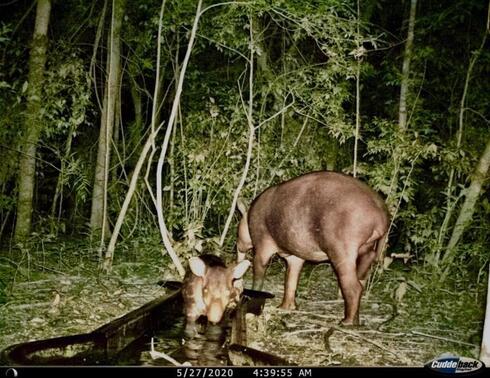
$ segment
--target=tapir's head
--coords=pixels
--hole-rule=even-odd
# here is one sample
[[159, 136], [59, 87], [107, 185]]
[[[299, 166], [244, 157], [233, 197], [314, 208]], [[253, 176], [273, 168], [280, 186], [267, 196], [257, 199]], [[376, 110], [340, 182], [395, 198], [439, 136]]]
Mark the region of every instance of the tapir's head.
[[202, 295], [203, 301], [206, 307], [206, 315], [209, 321], [215, 324], [221, 321], [226, 309], [235, 306], [238, 302], [243, 289], [243, 282], [242, 277], [250, 266], [250, 262], [245, 260], [227, 267], [223, 265], [213, 266], [207, 265], [203, 260], [198, 257], [194, 257], [189, 260], [189, 265], [190, 269], [194, 275], [202, 279]]

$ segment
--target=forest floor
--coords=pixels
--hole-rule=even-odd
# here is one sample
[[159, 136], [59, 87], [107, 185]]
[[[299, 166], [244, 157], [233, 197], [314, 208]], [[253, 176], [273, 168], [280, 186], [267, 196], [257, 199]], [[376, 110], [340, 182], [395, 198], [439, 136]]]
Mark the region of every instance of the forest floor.
[[478, 286], [462, 282], [457, 285], [465, 288], [451, 287], [437, 288], [431, 281], [431, 277], [399, 265], [383, 272], [368, 294], [363, 296], [360, 310], [361, 327], [347, 328], [337, 326], [344, 314], [344, 303], [338, 296], [338, 284], [332, 268], [329, 264], [311, 265], [305, 264], [300, 281], [297, 297], [298, 310], [288, 311], [277, 308], [282, 299], [284, 274], [283, 262], [275, 260], [269, 270], [264, 289], [277, 295], [265, 307], [263, 314], [257, 318], [249, 315], [248, 331], [248, 343], [252, 347], [277, 354], [300, 365], [323, 366], [421, 366], [444, 353], [478, 358], [483, 322], [486, 289], [484, 283]]
[[[336, 326], [343, 316], [343, 301], [339, 299], [337, 281], [329, 264], [311, 265], [306, 263], [301, 278], [297, 297], [298, 311], [286, 311], [278, 309], [283, 290], [284, 264], [279, 258], [273, 258], [263, 289], [276, 295], [266, 304], [262, 316], [247, 315], [249, 346], [281, 356], [299, 365], [324, 366], [420, 366], [444, 353], [478, 358], [482, 327], [486, 292], [485, 277], [472, 277], [468, 274], [455, 276], [444, 286], [434, 285], [434, 275], [417, 267], [394, 264], [376, 279], [368, 295], [364, 296], [361, 305], [361, 327], [343, 328]], [[61, 243], [28, 249], [0, 251], [0, 350], [12, 344], [35, 340], [89, 332], [167, 292], [156, 283], [161, 280], [175, 280], [177, 275], [157, 250], [150, 252], [127, 251], [122, 259], [116, 259], [112, 273], [108, 276], [97, 273], [96, 257], [92, 248], [70, 243]], [[247, 272], [246, 287], [250, 287], [251, 272]]]

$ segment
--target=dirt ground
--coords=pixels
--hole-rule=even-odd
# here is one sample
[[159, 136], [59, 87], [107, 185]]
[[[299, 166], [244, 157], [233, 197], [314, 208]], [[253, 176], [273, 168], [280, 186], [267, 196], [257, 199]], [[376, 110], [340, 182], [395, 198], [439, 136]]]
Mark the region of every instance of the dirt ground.
[[[298, 365], [321, 366], [420, 366], [443, 353], [450, 353], [472, 357], [478, 356], [482, 323], [483, 291], [475, 288], [471, 298], [467, 295], [458, 297], [458, 289], [444, 289], [436, 301], [422, 293], [431, 292], [430, 287], [419, 286], [395, 271], [387, 271], [374, 286], [368, 296], [364, 296], [361, 305], [361, 326], [356, 328], [342, 328], [337, 325], [343, 315], [343, 301], [338, 298], [338, 285], [329, 264], [305, 265], [300, 282], [297, 299], [299, 310], [286, 311], [276, 308], [281, 301], [283, 289], [284, 263], [276, 258], [269, 269], [263, 290], [276, 294], [274, 299], [268, 301], [261, 316], [247, 315], [249, 346], [281, 356]], [[175, 280], [174, 271], [164, 271], [155, 264], [149, 271], [147, 264], [122, 262], [116, 265], [110, 277], [94, 274], [95, 264], [70, 265], [58, 270], [50, 269], [28, 275], [19, 275], [8, 288], [8, 294], [0, 309], [0, 350], [15, 343], [88, 332], [158, 297], [166, 294], [166, 290], [155, 284], [160, 280]], [[251, 272], [247, 272], [246, 287], [251, 287]]]
[[[422, 366], [430, 360], [444, 353], [478, 356], [479, 342], [475, 342], [476, 334], [472, 336], [467, 329], [460, 329], [450, 324], [439, 324], [435, 319], [426, 319], [424, 310], [417, 319], [416, 307], [402, 301], [395, 307], [394, 302], [379, 297], [379, 292], [374, 291], [363, 297], [361, 304], [361, 327], [343, 328], [338, 325], [343, 316], [344, 308], [343, 300], [338, 298], [338, 286], [331, 266], [327, 264], [312, 266], [306, 265], [301, 278], [297, 299], [298, 309], [294, 311], [287, 311], [277, 308], [282, 301], [284, 272], [280, 261], [276, 261], [270, 269], [263, 289], [276, 294], [266, 305], [263, 314], [259, 317], [248, 314], [248, 330], [247, 339], [249, 346], [280, 355], [298, 365], [323, 366]], [[394, 291], [394, 296], [400, 295], [400, 284]]]
[[146, 282], [142, 280], [123, 280], [103, 278], [68, 276], [54, 277], [35, 281], [18, 283], [6, 304], [0, 306], [0, 318], [7, 321], [2, 321], [0, 325], [0, 349], [13, 344], [41, 339], [89, 332], [108, 322], [125, 314], [156, 298], [165, 294], [166, 290], [159, 287], [153, 282]]

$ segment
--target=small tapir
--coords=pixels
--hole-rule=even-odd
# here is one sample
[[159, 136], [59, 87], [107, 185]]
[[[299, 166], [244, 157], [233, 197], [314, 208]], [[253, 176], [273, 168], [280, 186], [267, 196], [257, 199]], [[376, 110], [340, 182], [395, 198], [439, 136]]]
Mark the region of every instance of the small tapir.
[[242, 277], [250, 266], [250, 262], [245, 260], [227, 267], [221, 258], [214, 255], [205, 254], [198, 257], [189, 258], [189, 267], [183, 282], [182, 293], [184, 301], [184, 312], [186, 319], [186, 333], [194, 333], [196, 321], [200, 316], [206, 316], [209, 322], [215, 324], [220, 322], [223, 317], [225, 310], [237, 305], [243, 290], [243, 284]]
[[359, 180], [343, 174], [326, 171], [319, 171], [306, 174], [266, 189], [252, 203], [248, 211], [239, 208], [243, 215], [239, 224], [237, 241], [238, 261], [243, 261], [245, 252], [253, 248], [255, 253], [253, 264], [253, 289], [262, 290], [266, 267], [271, 257], [277, 253], [287, 261], [287, 277], [285, 281], [284, 297], [280, 307], [287, 309], [296, 309], [295, 293], [301, 269], [305, 260], [316, 262], [329, 260], [335, 270], [345, 303], [345, 315], [341, 323], [345, 325], [359, 325], [359, 306], [365, 279], [372, 263], [383, 248], [387, 235], [389, 219], [386, 205], [379, 195]]

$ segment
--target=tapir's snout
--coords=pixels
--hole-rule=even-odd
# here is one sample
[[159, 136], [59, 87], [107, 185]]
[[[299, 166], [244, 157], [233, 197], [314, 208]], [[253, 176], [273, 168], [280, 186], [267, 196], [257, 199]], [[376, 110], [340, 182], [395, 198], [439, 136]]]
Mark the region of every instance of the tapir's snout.
[[224, 313], [224, 309], [221, 303], [220, 302], [215, 300], [210, 305], [208, 309], [207, 315], [208, 321], [214, 324], [216, 324], [220, 322], [222, 318]]
[[243, 288], [242, 278], [251, 263], [247, 260], [228, 266], [219, 257], [212, 255], [205, 254], [198, 257], [189, 258], [189, 270], [187, 271], [182, 290], [184, 302], [184, 310], [187, 323], [195, 323], [198, 317], [202, 316], [206, 316], [209, 323], [216, 325], [222, 321], [225, 313], [239, 302], [241, 292]]

